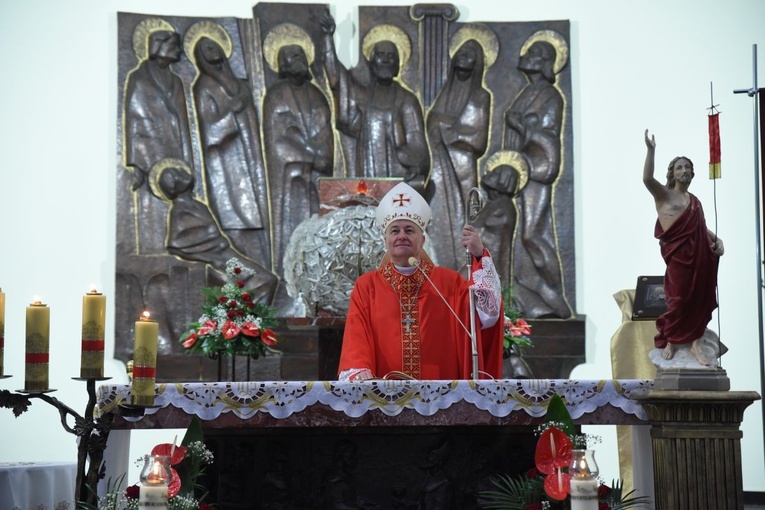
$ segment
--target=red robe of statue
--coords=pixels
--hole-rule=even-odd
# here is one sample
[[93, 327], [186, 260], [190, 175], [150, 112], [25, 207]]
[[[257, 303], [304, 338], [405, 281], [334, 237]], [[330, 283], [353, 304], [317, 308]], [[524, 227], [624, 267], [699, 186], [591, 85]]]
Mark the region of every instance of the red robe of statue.
[[[338, 372], [346, 370], [368, 368], [377, 377], [381, 378], [394, 371], [402, 372], [416, 379], [449, 380], [472, 378], [472, 353], [470, 337], [444, 303], [436, 290], [419, 269], [409, 276], [397, 272], [392, 263], [388, 262], [375, 271], [368, 272], [358, 278], [351, 296]], [[420, 265], [459, 316], [466, 328], [470, 330], [468, 282], [457, 272], [447, 268], [437, 267], [424, 259]], [[502, 377], [502, 357], [503, 321], [501, 317], [493, 327], [483, 329], [476, 313], [476, 327], [479, 358], [479, 369], [498, 379]], [[481, 263], [474, 258], [473, 272], [481, 268]]]
[[690, 192], [690, 204], [680, 217], [669, 227], [667, 231], [663, 231], [658, 221], [655, 227], [655, 237], [660, 240], [661, 253], [667, 265], [664, 281], [664, 289], [668, 310], [657, 319], [656, 324], [659, 332], [655, 339], [655, 348], [663, 348], [669, 343], [691, 343], [703, 335], [712, 313], [717, 306], [716, 293], [717, 274], [719, 258], [712, 250], [701, 202]]

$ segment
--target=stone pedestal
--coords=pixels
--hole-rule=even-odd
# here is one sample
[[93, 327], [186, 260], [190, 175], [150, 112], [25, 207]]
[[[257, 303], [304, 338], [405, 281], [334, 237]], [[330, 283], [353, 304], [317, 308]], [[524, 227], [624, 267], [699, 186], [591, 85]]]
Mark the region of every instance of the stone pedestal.
[[654, 391], [647, 392], [640, 400], [651, 423], [651, 434], [654, 460], [655, 510], [744, 510], [740, 439], [742, 435], [740, 427], [745, 409], [761, 396], [755, 392], [696, 391]]

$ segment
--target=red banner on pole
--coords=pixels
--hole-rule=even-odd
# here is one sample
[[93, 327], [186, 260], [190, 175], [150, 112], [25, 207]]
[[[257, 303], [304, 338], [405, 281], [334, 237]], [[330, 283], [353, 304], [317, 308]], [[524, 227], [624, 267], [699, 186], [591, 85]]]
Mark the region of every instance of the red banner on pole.
[[717, 179], [721, 178], [721, 152], [720, 141], [719, 118], [719, 113], [708, 114], [709, 146], [710, 157], [709, 162], [709, 179]]

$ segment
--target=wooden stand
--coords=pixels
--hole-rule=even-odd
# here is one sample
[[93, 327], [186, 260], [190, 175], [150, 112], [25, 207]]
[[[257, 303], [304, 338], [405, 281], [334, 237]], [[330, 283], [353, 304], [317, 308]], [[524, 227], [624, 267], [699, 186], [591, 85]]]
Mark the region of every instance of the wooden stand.
[[651, 434], [654, 460], [655, 510], [744, 510], [740, 438], [742, 434], [740, 427], [745, 409], [761, 396], [754, 392], [691, 391], [651, 391], [640, 399], [651, 423]]

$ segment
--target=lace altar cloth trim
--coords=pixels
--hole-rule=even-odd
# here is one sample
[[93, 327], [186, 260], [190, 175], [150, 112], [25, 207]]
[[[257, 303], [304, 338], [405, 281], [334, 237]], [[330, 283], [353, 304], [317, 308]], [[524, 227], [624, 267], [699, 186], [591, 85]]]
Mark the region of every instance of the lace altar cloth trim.
[[[572, 418], [576, 419], [608, 404], [644, 420], [648, 418], [639, 403], [629, 398], [632, 393], [650, 390], [654, 384], [651, 380], [516, 380], [474, 381], [470, 380], [448, 381], [437, 380], [395, 381], [374, 380], [362, 381], [306, 381], [175, 383], [157, 384], [155, 391], [155, 407], [146, 409], [146, 415], [155, 414], [160, 407], [173, 406], [204, 420], [212, 420], [224, 413], [233, 413], [244, 420], [258, 413], [266, 413], [279, 420], [301, 412], [320, 402], [350, 417], [360, 417], [366, 413], [379, 412], [395, 417], [405, 409], [412, 409], [424, 416], [431, 416], [457, 402], [464, 401], [496, 417], [504, 417], [513, 412], [523, 411], [534, 417], [544, 416], [550, 398], [557, 393], [566, 404]], [[96, 416], [114, 411], [119, 404], [130, 401], [130, 385], [102, 385], [99, 389]], [[131, 422], [142, 418], [126, 418]]]

